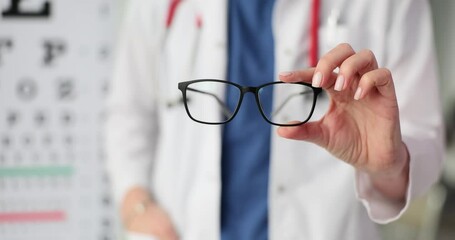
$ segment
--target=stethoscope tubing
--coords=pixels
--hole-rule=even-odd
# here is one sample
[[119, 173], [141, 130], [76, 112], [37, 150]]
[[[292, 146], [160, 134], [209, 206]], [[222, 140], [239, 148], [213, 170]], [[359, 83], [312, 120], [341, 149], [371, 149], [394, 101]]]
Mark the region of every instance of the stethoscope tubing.
[[[310, 67], [315, 67], [318, 61], [319, 41], [319, 32], [320, 8], [321, 0], [313, 0], [311, 5], [310, 28], [310, 35], [308, 61]], [[178, 7], [183, 0], [170, 0], [166, 21], [166, 29], [170, 29], [175, 18], [175, 14]], [[196, 17], [196, 26], [199, 30], [202, 26], [202, 17], [199, 13]]]

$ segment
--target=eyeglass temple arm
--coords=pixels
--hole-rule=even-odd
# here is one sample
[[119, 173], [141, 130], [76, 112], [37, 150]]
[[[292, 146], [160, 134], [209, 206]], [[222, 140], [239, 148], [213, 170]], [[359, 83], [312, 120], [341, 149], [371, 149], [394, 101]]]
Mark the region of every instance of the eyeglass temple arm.
[[300, 92], [289, 95], [279, 106], [272, 114], [272, 116], [276, 116], [284, 107], [291, 99], [297, 96], [307, 94], [313, 92], [309, 90], [301, 92]]
[[228, 107], [218, 96], [212, 93], [188, 87], [187, 86], [187, 90], [203, 94], [211, 96], [216, 100], [218, 104], [222, 107], [223, 113], [225, 116], [225, 117], [229, 118], [233, 115], [232, 114]]

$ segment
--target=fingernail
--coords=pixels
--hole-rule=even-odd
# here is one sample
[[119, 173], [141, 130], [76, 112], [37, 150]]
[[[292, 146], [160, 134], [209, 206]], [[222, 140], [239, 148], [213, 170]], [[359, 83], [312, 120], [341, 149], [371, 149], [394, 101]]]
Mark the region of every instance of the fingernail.
[[359, 87], [358, 87], [355, 93], [354, 98], [355, 100], [359, 100], [361, 96], [362, 92], [362, 89]]
[[321, 85], [322, 77], [322, 73], [318, 72], [315, 74], [314, 75], [312, 79], [312, 86], [315, 87], [320, 87]]
[[334, 85], [334, 90], [339, 91], [341, 91], [343, 88], [345, 79], [344, 78], [342, 75], [339, 75], [336, 80], [335, 87]]
[[292, 72], [281, 72], [279, 75], [279, 76], [286, 77], [290, 76], [294, 73]]

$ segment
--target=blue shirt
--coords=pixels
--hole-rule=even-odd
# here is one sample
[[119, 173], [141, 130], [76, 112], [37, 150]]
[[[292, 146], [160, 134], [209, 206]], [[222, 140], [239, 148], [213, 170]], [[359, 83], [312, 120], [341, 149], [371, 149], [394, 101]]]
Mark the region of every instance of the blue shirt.
[[[268, 193], [270, 142], [271, 126], [261, 116], [255, 101], [253, 94], [246, 94], [238, 114], [232, 121], [224, 126], [223, 133], [222, 158], [222, 186], [221, 209], [221, 240], [268, 239]], [[257, 86], [274, 80], [274, 47], [271, 24], [274, 0], [229, 0], [229, 24], [228, 29], [229, 41], [228, 80], [246, 86]], [[228, 105], [232, 106], [237, 103], [237, 98], [227, 90], [226, 96]], [[265, 111], [271, 112], [272, 102], [271, 93], [264, 107]]]

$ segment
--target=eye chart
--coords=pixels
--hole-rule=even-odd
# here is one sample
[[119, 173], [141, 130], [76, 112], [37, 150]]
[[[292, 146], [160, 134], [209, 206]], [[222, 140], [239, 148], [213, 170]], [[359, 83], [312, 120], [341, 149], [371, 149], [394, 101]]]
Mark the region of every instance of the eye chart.
[[0, 239], [15, 240], [45, 240], [107, 240], [115, 238], [117, 222], [110, 197], [109, 182], [105, 173], [101, 145], [102, 139], [103, 103], [109, 77], [114, 34], [115, 8], [116, 1], [108, 0], [0, 0]]

